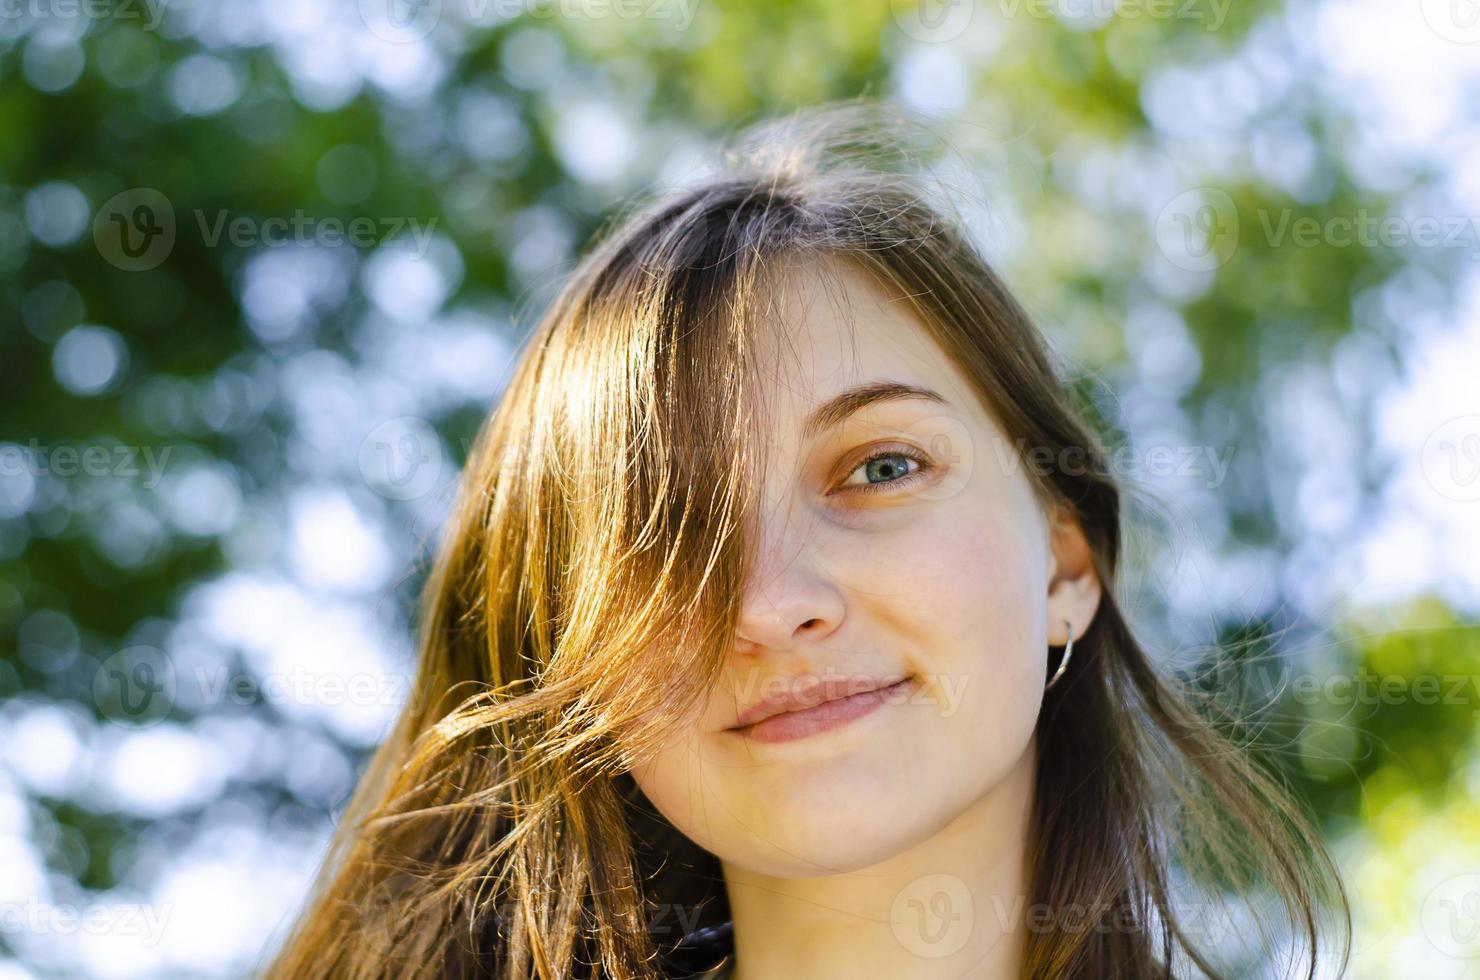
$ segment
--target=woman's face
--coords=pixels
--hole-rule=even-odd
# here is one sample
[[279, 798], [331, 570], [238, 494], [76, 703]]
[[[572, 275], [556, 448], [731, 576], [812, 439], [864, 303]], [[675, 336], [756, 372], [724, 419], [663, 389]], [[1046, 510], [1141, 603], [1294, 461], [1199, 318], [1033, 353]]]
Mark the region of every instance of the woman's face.
[[[649, 800], [682, 832], [726, 862], [777, 877], [805, 877], [867, 868], [935, 834], [1033, 757], [1028, 753], [1041, 702], [1050, 643], [1063, 644], [1066, 618], [1080, 635], [1100, 596], [1078, 528], [1050, 525], [1031, 490], [1017, 451], [977, 400], [965, 379], [901, 302], [893, 301], [853, 267], [832, 263], [786, 278], [779, 324], [760, 363], [778, 365], [765, 423], [770, 438], [763, 511], [756, 519], [760, 556], [746, 585], [738, 631], [719, 680], [690, 724], [675, 730], [655, 754], [634, 762], [632, 775]], [[895, 396], [868, 398], [856, 394], [887, 387]]]

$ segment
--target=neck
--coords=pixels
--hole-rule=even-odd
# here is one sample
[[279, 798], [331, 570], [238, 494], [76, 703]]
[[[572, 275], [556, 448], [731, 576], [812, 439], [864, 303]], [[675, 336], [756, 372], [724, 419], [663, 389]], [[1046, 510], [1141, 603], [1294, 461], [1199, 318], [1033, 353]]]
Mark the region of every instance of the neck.
[[1036, 756], [1032, 742], [1007, 777], [932, 836], [874, 866], [850, 872], [802, 879], [774, 878], [724, 863], [724, 876], [734, 925], [736, 980], [761, 980], [798, 976], [817, 978], [972, 978], [976, 980], [1015, 980], [1020, 976], [1030, 884], [1029, 849]]

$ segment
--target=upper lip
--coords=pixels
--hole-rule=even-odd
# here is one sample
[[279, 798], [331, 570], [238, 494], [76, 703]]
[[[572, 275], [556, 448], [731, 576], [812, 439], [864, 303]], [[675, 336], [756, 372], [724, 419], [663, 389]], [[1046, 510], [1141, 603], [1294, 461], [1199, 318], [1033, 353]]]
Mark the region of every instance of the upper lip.
[[794, 683], [786, 690], [769, 693], [740, 711], [731, 730], [747, 727], [774, 716], [813, 707], [819, 704], [889, 687], [907, 679], [908, 675], [885, 677], [856, 677], [811, 679]]

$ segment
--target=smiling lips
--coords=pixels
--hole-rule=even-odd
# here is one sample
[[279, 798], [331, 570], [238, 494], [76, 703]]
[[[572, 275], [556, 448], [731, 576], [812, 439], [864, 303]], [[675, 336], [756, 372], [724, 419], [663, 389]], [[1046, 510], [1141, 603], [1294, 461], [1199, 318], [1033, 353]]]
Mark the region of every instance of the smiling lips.
[[726, 730], [752, 741], [769, 743], [790, 741], [839, 727], [872, 712], [900, 695], [915, 680], [911, 675], [904, 678], [827, 680], [767, 696], [740, 712], [737, 724]]

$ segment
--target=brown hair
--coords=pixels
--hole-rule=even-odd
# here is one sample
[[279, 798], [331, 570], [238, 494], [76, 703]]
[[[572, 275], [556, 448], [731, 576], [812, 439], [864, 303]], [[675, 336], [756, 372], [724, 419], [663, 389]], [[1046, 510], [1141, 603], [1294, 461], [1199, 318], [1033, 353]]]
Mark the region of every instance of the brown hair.
[[523, 350], [507, 389], [476, 440], [422, 601], [419, 667], [411, 698], [353, 794], [309, 902], [266, 975], [273, 978], [398, 976], [661, 977], [660, 953], [677, 932], [656, 922], [657, 909], [704, 907], [710, 922], [726, 915], [717, 861], [681, 837], [637, 793], [623, 761], [700, 701], [734, 640], [760, 461], [750, 423], [760, 405], [748, 326], [766, 313], [768, 277], [810, 256], [850, 261], [902, 299], [966, 375], [1011, 441], [1089, 464], [1030, 473], [1043, 506], [1070, 508], [1084, 531], [1106, 592], [1062, 682], [1046, 693], [1039, 721], [1031, 904], [1095, 910], [1083, 928], [1030, 930], [1022, 975], [1090, 978], [1168, 976], [1183, 962], [1219, 975], [1176, 902], [1178, 875], [1245, 897], [1268, 895], [1288, 941], [1308, 949], [1302, 969], [1314, 977], [1328, 909], [1335, 909], [1344, 965], [1350, 919], [1339, 877], [1316, 832], [1283, 787], [1147, 658], [1113, 596], [1121, 545], [1121, 496], [1095, 435], [1074, 411], [1034, 325], [959, 228], [878, 154], [906, 124], [857, 105], [811, 112], [753, 136], [722, 170], [622, 220], [576, 268]]

